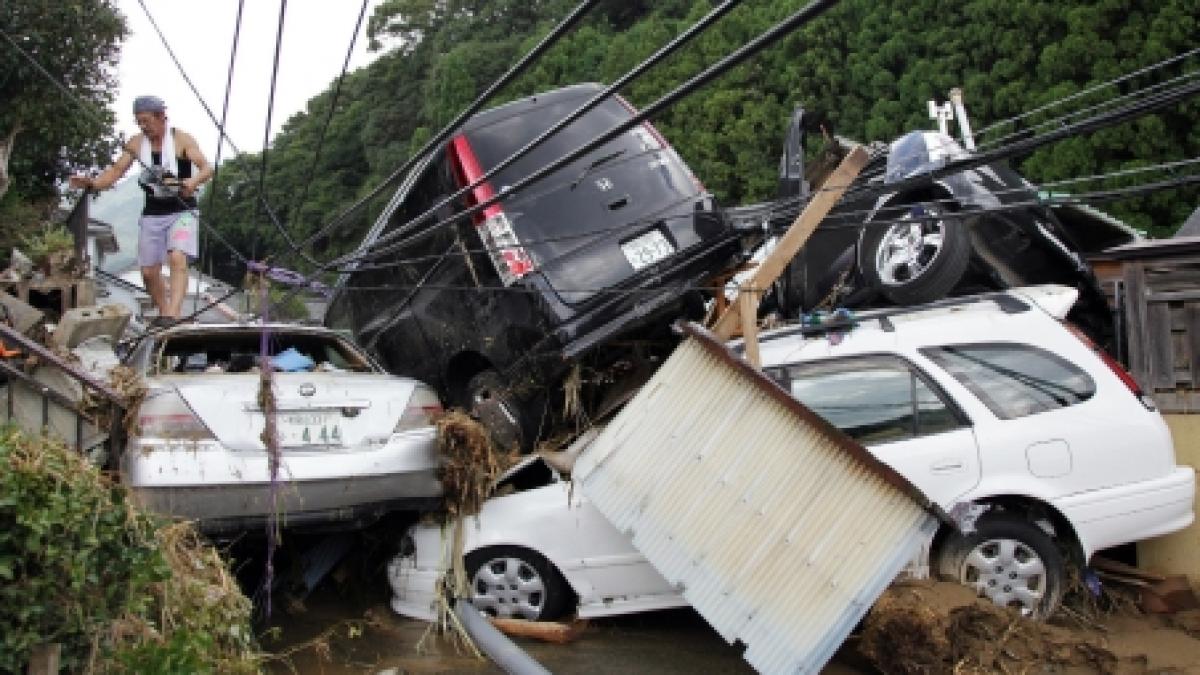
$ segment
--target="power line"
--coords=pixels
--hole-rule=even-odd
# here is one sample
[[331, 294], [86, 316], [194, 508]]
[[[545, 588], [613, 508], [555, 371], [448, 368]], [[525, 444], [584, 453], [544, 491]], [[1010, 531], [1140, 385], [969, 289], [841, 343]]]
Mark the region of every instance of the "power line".
[[1016, 116], [1001, 120], [982, 129], [977, 133], [984, 135], [997, 129], [1077, 99], [1099, 90], [1165, 67], [1199, 54], [1200, 48], [1195, 48], [1187, 52], [1169, 58], [1151, 65], [1092, 86], [1068, 96], [1055, 100], [1029, 111], [1024, 112]]
[[384, 237], [383, 241], [376, 241], [369, 244], [372, 248], [400, 238], [408, 234], [425, 219], [482, 185], [523, 157], [612, 96], [700, 34], [739, 4], [742, 0], [727, 0], [654, 53], [583, 104], [475, 180], [412, 218]]
[[[363, 0], [345, 57], [341, 71], [336, 81], [333, 93], [321, 128], [318, 136], [311, 163], [308, 168], [306, 179], [298, 199], [291, 201], [296, 207], [296, 218], [299, 219], [299, 210], [306, 200], [320, 160], [325, 139], [333, 116], [336, 110], [345, 76], [347, 72], [369, 1]], [[321, 263], [311, 256], [302, 248], [293, 248], [294, 253], [310, 264], [319, 266]]]
[[[271, 127], [283, 33], [284, 33], [287, 0], [280, 0], [280, 6], [270, 84], [267, 101], [266, 119], [264, 130], [259, 179], [259, 192], [263, 197], [265, 203], [267, 195], [265, 181], [268, 163]], [[278, 230], [290, 246], [295, 247], [294, 242], [284, 227], [280, 226]]]
[[[438, 229], [481, 212], [488, 207], [513, 196], [534, 183], [557, 171], [591, 151], [609, 142], [635, 126], [640, 125], [748, 58], [768, 47], [800, 26], [811, 21], [836, 4], [836, 0], [814, 0], [805, 7], [727, 55], [717, 62], [620, 124], [573, 151], [516, 182], [507, 189], [455, 215], [432, 224], [409, 239], [425, 238]], [[330, 265], [343, 264], [388, 253], [395, 248], [394, 243], [391, 248], [385, 247], [368, 253], [356, 252], [336, 258]]]
[[339, 214], [325, 226], [302, 241], [300, 247], [306, 247], [319, 238], [326, 235], [408, 172], [416, 162], [447, 140], [454, 130], [478, 110], [499, 90], [521, 74], [564, 35], [589, 11], [597, 4], [600, 0], [583, 0], [579, 5], [517, 63], [495, 81], [453, 120], [375, 188]]

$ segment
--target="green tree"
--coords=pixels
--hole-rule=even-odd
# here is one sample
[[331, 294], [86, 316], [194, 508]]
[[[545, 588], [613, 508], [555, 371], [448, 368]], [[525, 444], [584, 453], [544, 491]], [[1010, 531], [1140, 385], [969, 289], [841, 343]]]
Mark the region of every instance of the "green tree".
[[[6, 0], [0, 7], [0, 104], [0, 199], [11, 187], [30, 200], [54, 195], [55, 182], [76, 167], [107, 163], [117, 143], [110, 133], [114, 118], [107, 108], [114, 98], [115, 84], [113, 70], [118, 58], [120, 43], [127, 33], [125, 20], [112, 0], [79, 0], [71, 2], [47, 2], [43, 0]], [[67, 96], [51, 78], [72, 92]], [[47, 70], [44, 74], [25, 54]]]

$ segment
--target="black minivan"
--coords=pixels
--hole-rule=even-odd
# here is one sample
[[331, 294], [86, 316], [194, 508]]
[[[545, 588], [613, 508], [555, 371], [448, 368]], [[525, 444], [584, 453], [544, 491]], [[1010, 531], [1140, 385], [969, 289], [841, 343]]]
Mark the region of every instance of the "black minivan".
[[[678, 318], [701, 318], [712, 277], [736, 262], [742, 248], [723, 214], [681, 158], [650, 123], [642, 123], [523, 190], [470, 218], [406, 239], [385, 258], [361, 265], [338, 280], [325, 322], [335, 328], [347, 329], [390, 370], [437, 384], [445, 401], [474, 411], [502, 443], [529, 446], [563, 421], [578, 421], [601, 413], [649, 373], [676, 342], [669, 326]], [[602, 91], [600, 84], [581, 84], [521, 99], [473, 116], [444, 146], [414, 167], [362, 244], [370, 245], [476, 180]], [[623, 99], [613, 95], [438, 215], [443, 219], [503, 192], [511, 185], [630, 119], [635, 112]]]

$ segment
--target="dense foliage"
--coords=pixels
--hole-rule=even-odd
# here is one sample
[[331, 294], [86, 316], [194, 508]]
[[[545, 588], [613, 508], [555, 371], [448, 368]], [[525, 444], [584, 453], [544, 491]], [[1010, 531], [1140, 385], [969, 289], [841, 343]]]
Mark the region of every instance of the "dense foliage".
[[114, 72], [121, 42], [127, 32], [125, 20], [113, 0], [82, 0], [60, 3], [37, 0], [9, 0], [0, 4], [0, 28], [7, 37], [0, 39], [0, 145], [9, 142], [13, 150], [7, 167], [0, 161], [0, 198], [9, 186], [3, 182], [11, 168], [11, 187], [29, 199], [54, 194], [54, 180], [62, 178], [74, 167], [107, 163], [116, 145], [109, 132], [114, 120], [108, 108], [116, 93]]
[[[854, 139], [888, 141], [905, 130], [931, 127], [925, 103], [961, 86], [977, 130], [1194, 48], [1200, 33], [1193, 3], [1185, 0], [1146, 3], [1135, 0], [965, 0], [961, 2], [844, 0], [820, 18], [670, 109], [655, 121], [705, 183], [727, 205], [771, 198], [784, 126], [794, 105], [820, 112], [831, 130]], [[334, 96], [332, 86], [287, 123], [270, 150], [263, 193], [294, 240], [302, 240], [380, 183], [574, 7], [574, 0], [385, 0], [370, 20], [370, 38], [391, 49], [373, 64], [348, 75], [327, 128], [325, 120]], [[494, 102], [582, 81], [611, 82], [712, 9], [714, 0], [603, 0], [587, 19]], [[1039, 184], [1200, 155], [1200, 103], [1194, 100], [1130, 123], [1061, 142], [1016, 160], [1020, 170]], [[224, 164], [208, 214], [230, 246], [215, 242], [205, 247], [220, 277], [236, 281], [244, 270], [228, 249], [259, 259], [273, 253], [280, 264], [309, 270], [271, 223], [259, 198], [261, 156], [244, 154]], [[801, 7], [800, 0], [762, 0], [742, 4], [693, 44], [628, 87], [624, 96], [643, 107]], [[1107, 210], [1156, 235], [1168, 235], [1197, 204], [1198, 189], [1173, 189], [1104, 205]], [[388, 197], [387, 191], [328, 235], [318, 238], [307, 251], [320, 260], [353, 247]], [[1106, 87], [1072, 101], [1069, 109], [1078, 110], [1197, 67], [1194, 56], [1162, 72]], [[1075, 193], [1113, 185], [1094, 183], [1070, 187]], [[349, 39], [330, 35], [329, 50]]]
[[108, 108], [116, 93], [114, 74], [120, 43], [128, 30], [114, 0], [79, 0], [71, 2], [47, 2], [43, 0], [6, 0], [0, 6], [0, 100], [0, 250], [7, 252], [21, 234], [46, 221], [57, 202], [56, 183], [74, 168], [107, 163], [117, 145], [110, 133], [114, 118]]
[[247, 672], [256, 670], [258, 662], [249, 627], [250, 603], [233, 584], [227, 568], [214, 549], [200, 543], [189, 524], [164, 525], [131, 504], [124, 489], [112, 483], [78, 453], [54, 441], [28, 437], [11, 428], [0, 428], [0, 627], [0, 672], [22, 672], [33, 646], [56, 643], [62, 646], [62, 665], [71, 672]]

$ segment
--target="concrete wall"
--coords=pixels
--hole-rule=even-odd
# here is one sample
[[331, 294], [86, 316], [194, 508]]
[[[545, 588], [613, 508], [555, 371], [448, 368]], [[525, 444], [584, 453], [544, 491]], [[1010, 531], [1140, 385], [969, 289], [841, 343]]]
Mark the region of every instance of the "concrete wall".
[[[1200, 584], [1200, 523], [1194, 523], [1190, 527], [1179, 532], [1139, 543], [1137, 549], [1138, 565], [1146, 570], [1164, 574], [1187, 574], [1194, 585]], [[1172, 432], [1179, 464], [1191, 466], [1200, 470], [1200, 414], [1164, 414], [1165, 419]]]

